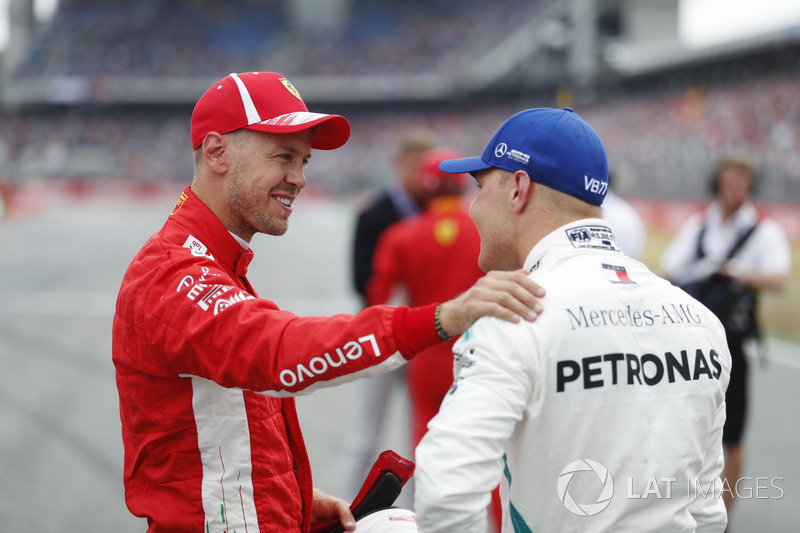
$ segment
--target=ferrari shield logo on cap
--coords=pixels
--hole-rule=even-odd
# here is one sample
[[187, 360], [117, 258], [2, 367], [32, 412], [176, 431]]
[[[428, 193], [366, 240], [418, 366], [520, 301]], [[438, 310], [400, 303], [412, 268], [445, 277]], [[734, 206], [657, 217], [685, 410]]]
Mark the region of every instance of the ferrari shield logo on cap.
[[289, 92], [299, 100], [302, 101], [302, 99], [299, 93], [289, 80], [285, 78], [283, 78], [279, 80]]

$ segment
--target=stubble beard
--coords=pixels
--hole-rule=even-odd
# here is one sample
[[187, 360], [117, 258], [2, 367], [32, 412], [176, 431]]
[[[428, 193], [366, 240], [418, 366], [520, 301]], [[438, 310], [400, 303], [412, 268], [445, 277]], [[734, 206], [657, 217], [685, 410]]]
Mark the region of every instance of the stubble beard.
[[277, 236], [285, 234], [288, 228], [288, 216], [283, 213], [276, 215], [271, 213], [272, 205], [271, 190], [262, 203], [253, 196], [244, 185], [248, 182], [248, 177], [237, 169], [228, 185], [227, 191], [229, 210], [233, 219], [233, 223], [237, 229], [233, 232], [242, 235], [239, 231], [251, 234], [260, 233]]

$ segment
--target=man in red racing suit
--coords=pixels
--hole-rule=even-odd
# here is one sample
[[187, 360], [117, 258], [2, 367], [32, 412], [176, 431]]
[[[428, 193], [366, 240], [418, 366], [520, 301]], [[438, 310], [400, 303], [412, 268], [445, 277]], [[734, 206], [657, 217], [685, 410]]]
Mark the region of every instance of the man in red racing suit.
[[248, 243], [255, 232], [282, 234], [286, 229], [293, 199], [306, 183], [301, 169], [310, 156], [310, 148], [331, 149], [342, 145], [349, 135], [349, 123], [342, 117], [309, 113], [293, 86], [277, 73], [230, 74], [211, 87], [198, 103], [191, 119], [196, 168], [192, 186], [185, 189], [163, 228], [151, 237], [134, 258], [121, 283], [113, 326], [113, 354], [120, 403], [127, 505], [133, 514], [147, 518], [149, 531], [246, 532], [307, 532], [312, 522], [338, 516], [348, 531], [356, 526], [345, 502], [315, 490], [292, 396], [395, 368], [429, 346], [440, 342], [441, 333], [458, 334], [481, 314], [524, 315], [536, 286], [518, 287], [526, 294], [501, 312], [489, 309], [514, 279], [493, 277], [465, 299], [415, 309], [383, 307], [368, 308], [359, 314], [301, 318], [256, 295], [245, 274], [253, 255]]

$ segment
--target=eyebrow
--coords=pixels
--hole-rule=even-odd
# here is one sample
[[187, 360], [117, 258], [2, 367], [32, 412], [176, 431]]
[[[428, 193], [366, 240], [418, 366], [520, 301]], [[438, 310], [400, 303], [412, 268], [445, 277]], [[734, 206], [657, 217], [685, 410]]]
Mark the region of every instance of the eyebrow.
[[[301, 156], [303, 155], [302, 152], [293, 146], [289, 145], [280, 145], [275, 148], [274, 152], [283, 152], [281, 151], [289, 152], [296, 155]], [[303, 156], [305, 162], [310, 161], [312, 155], [313, 154], [309, 153], [305, 156]]]

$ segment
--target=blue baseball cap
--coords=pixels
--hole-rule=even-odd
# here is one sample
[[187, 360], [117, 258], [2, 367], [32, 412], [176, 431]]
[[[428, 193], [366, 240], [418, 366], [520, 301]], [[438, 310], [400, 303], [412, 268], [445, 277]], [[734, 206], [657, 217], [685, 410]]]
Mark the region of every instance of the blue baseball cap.
[[446, 160], [439, 164], [440, 170], [447, 173], [474, 173], [494, 167], [514, 172], [520, 170], [527, 172], [532, 180], [595, 205], [601, 205], [608, 191], [608, 164], [605, 149], [596, 132], [576, 113], [568, 107], [562, 110], [549, 108], [537, 108], [524, 110], [512, 116], [504, 122], [491, 139], [481, 156]]

